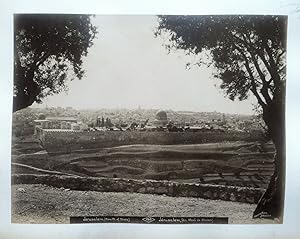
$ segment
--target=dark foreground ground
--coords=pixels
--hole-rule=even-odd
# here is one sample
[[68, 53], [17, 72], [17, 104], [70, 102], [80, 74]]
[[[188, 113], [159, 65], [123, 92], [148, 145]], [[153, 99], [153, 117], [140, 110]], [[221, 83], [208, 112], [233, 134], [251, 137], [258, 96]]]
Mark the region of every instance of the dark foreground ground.
[[252, 204], [215, 200], [209, 200], [197, 198], [177, 197], [170, 197], [162, 195], [155, 195], [132, 193], [96, 192], [92, 191], [76, 191], [51, 187], [43, 185], [22, 185], [12, 185], [12, 223], [69, 223], [69, 216], [139, 216], [192, 217], [212, 217], [216, 216], [221, 217], [229, 217], [229, 223], [233, 224], [258, 223], [278, 223], [277, 221], [264, 219], [252, 219], [251, 217], [256, 205]]

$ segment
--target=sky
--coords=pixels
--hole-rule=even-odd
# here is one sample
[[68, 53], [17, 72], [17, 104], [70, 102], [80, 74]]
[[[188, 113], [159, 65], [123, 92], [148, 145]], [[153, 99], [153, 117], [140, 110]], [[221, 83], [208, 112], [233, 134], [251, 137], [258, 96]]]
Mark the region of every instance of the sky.
[[256, 102], [254, 97], [242, 102], [228, 100], [218, 86], [221, 81], [213, 78], [214, 69], [210, 69], [205, 66], [195, 66], [190, 69], [186, 69], [186, 63], [195, 61], [195, 56], [186, 56], [182, 50], [172, 51], [169, 55], [163, 44], [168, 39], [161, 37], [154, 38], [154, 32], [158, 22], [156, 16], [98, 15], [92, 18], [93, 24], [98, 27], [98, 35], [84, 60], [83, 67], [86, 73], [82, 80], [75, 80], [68, 83], [68, 91], [44, 99], [43, 103], [35, 106], [40, 107], [60, 106], [64, 107], [69, 106], [80, 109], [93, 108], [151, 108], [169, 110], [214, 111], [230, 113], [252, 114], [253, 106]]

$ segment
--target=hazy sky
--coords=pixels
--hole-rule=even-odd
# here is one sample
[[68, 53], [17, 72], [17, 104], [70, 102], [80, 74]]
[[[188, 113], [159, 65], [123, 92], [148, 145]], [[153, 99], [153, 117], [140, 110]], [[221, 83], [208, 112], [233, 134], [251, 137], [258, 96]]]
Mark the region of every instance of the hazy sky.
[[175, 51], [168, 54], [162, 44], [165, 40], [160, 37], [154, 38], [154, 30], [158, 23], [156, 16], [96, 16], [92, 20], [97, 27], [99, 32], [92, 48], [89, 49], [89, 54], [84, 60], [85, 77], [81, 80], [75, 80], [69, 83], [69, 89], [68, 93], [63, 92], [58, 95], [48, 97], [41, 106], [71, 106], [77, 108], [135, 108], [139, 106], [143, 108], [154, 108], [180, 110], [207, 111], [216, 111], [232, 113], [252, 113], [254, 98], [241, 102], [233, 102], [224, 97], [224, 93], [217, 87], [220, 82], [212, 77], [213, 70], [205, 67], [194, 67], [190, 70], [186, 70], [186, 63], [194, 59], [187, 56], [181, 51]]

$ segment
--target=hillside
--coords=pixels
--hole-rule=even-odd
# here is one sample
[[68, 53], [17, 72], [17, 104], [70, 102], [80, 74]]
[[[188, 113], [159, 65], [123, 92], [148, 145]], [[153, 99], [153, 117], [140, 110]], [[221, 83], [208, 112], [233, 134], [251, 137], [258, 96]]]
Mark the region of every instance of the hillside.
[[202, 144], [170, 145], [128, 145], [101, 149], [87, 150], [81, 150], [68, 154], [49, 155], [46, 151], [42, 151], [37, 141], [28, 141], [25, 143], [16, 143], [13, 149], [12, 164], [12, 173], [45, 173], [45, 170], [60, 174], [112, 178], [167, 180], [179, 182], [217, 184], [222, 185], [243, 186], [259, 188], [266, 188], [274, 169], [273, 159], [274, 149], [273, 145], [269, 143], [263, 144], [256, 142], [229, 142]]

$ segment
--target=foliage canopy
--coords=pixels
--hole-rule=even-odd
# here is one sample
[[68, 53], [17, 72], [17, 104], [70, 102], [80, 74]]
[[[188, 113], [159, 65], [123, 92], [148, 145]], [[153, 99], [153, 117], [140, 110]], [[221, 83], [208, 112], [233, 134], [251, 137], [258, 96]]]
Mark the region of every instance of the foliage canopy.
[[232, 101], [236, 98], [242, 100], [248, 97], [249, 90], [253, 92], [261, 106], [264, 107], [272, 101], [275, 91], [281, 91], [285, 84], [285, 78], [286, 30], [287, 18], [284, 16], [258, 16], [236, 15], [230, 16], [217, 15], [215, 16], [159, 16], [159, 25], [155, 35], [169, 34], [170, 43], [166, 45], [167, 48], [182, 49], [186, 50], [190, 54], [197, 54], [204, 51], [209, 51], [212, 57], [212, 64], [216, 70], [215, 76], [222, 79], [221, 87]]
[[17, 14], [14, 18], [14, 35], [15, 39], [14, 52], [14, 65], [15, 69], [14, 82], [14, 103], [13, 112], [31, 105], [34, 102], [40, 102], [46, 96], [58, 93], [66, 88], [65, 82], [67, 78], [82, 78], [84, 73], [82, 66], [82, 57], [86, 56], [88, 52], [88, 48], [92, 46], [92, 42], [97, 32], [96, 27], [92, 25], [89, 15], [31, 14]]

